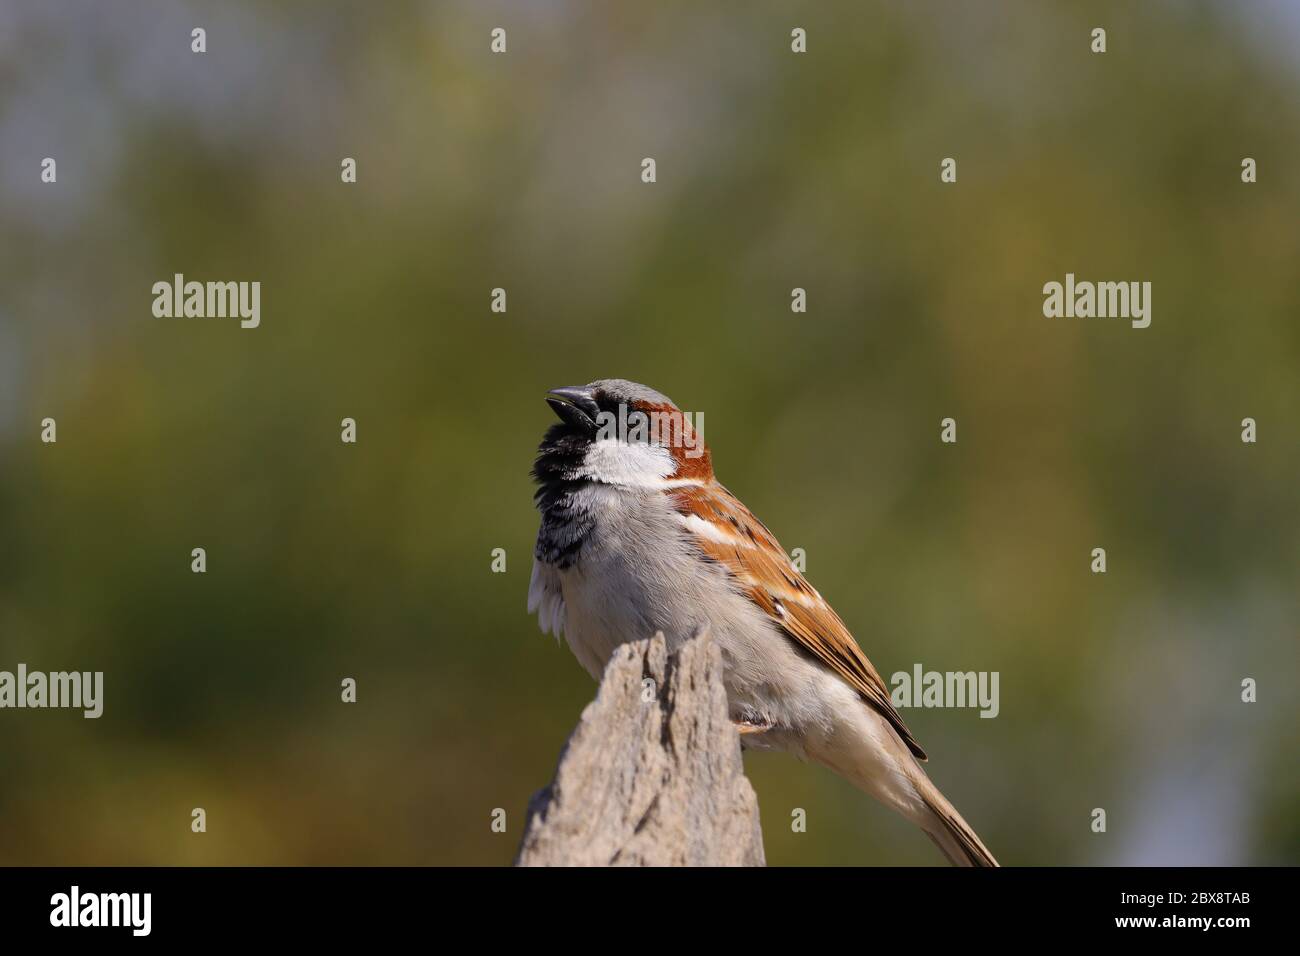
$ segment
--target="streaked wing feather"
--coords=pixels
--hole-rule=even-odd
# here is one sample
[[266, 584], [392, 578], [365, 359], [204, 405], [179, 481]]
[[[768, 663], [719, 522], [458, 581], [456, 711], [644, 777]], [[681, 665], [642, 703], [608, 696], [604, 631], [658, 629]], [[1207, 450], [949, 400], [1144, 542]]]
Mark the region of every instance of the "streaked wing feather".
[[793, 566], [779, 543], [766, 527], [734, 496], [717, 483], [679, 488], [673, 492], [674, 504], [694, 536], [695, 542], [706, 556], [728, 570], [747, 596], [789, 637], [847, 682], [870, 706], [884, 716], [919, 761], [928, 759], [893, 705], [885, 683], [835, 611]]

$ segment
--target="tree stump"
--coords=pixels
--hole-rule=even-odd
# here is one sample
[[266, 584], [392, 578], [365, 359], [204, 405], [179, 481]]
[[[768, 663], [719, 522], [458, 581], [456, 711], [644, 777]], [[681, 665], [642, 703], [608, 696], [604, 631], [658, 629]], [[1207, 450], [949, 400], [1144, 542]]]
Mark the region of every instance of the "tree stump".
[[622, 645], [609, 661], [595, 700], [585, 709], [560, 756], [554, 781], [530, 800], [525, 832], [515, 863], [520, 866], [571, 865], [602, 866], [765, 865], [756, 794], [743, 772], [739, 736], [729, 718], [720, 653], [707, 634], [694, 637], [669, 657], [662, 633], [652, 638]]

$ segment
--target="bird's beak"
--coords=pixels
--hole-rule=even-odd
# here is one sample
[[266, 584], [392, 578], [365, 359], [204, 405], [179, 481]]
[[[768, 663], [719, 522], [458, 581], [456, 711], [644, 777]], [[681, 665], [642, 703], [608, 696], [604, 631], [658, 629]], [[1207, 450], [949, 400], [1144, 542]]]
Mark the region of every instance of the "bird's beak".
[[546, 400], [558, 417], [566, 423], [585, 430], [595, 428], [596, 420], [599, 410], [591, 388], [584, 386], [568, 386], [549, 390]]

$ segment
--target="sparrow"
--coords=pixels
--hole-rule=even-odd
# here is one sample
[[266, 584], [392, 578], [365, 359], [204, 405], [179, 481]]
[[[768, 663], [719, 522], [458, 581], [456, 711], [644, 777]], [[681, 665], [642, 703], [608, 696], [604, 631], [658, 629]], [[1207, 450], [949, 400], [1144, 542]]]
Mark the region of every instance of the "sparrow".
[[598, 681], [618, 644], [663, 632], [670, 652], [704, 629], [710, 632], [721, 653], [730, 715], [746, 748], [786, 751], [826, 767], [918, 826], [954, 866], [998, 866], [992, 854], [921, 768], [926, 755], [891, 702], [885, 683], [835, 611], [798, 571], [772, 533], [714, 477], [711, 452], [687, 416], [666, 395], [628, 380], [610, 379], [550, 390], [546, 399], [560, 420], [544, 434], [533, 469], [540, 523], [528, 596], [528, 612], [537, 614], [542, 631], [563, 638], [582, 666]]

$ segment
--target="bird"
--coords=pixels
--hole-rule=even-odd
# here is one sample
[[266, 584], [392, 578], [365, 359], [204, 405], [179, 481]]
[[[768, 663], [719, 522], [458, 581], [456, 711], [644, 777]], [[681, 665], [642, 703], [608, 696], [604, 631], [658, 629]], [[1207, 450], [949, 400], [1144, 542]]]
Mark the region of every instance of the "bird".
[[665, 394], [621, 378], [550, 389], [545, 398], [559, 420], [544, 433], [534, 464], [535, 502], [541, 517], [529, 587], [527, 611], [537, 615], [541, 631], [562, 639], [597, 682], [618, 645], [663, 632], [669, 652], [705, 630], [721, 651], [729, 712], [745, 749], [780, 750], [825, 767], [918, 826], [954, 866], [998, 867], [991, 852], [921, 768], [927, 756], [894, 707], [884, 681], [836, 612], [796, 568], [774, 536], [741, 501], [716, 480], [700, 417], [684, 413]]

